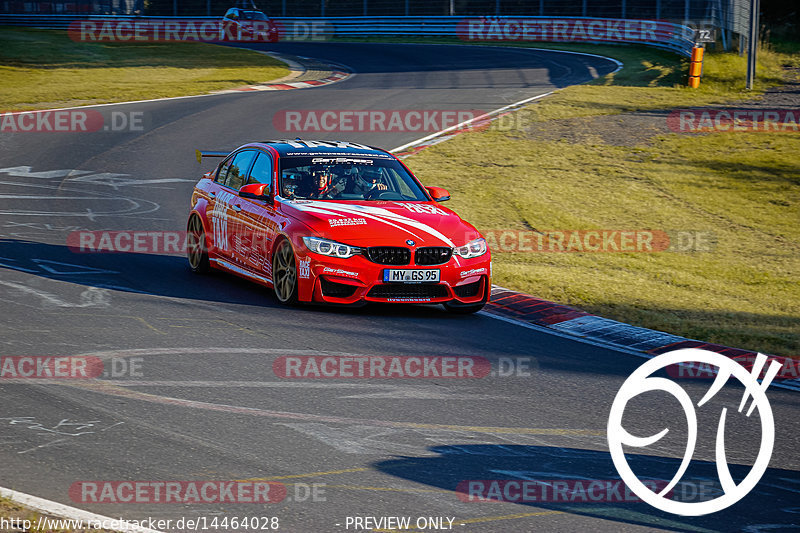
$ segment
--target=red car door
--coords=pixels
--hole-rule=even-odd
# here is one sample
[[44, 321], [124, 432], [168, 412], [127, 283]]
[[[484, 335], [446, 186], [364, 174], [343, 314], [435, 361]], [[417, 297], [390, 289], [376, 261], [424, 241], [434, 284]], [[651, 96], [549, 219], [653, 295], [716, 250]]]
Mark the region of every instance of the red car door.
[[219, 188], [216, 192], [211, 211], [210, 220], [212, 231], [212, 243], [216, 255], [221, 259], [237, 264], [244, 252], [241, 240], [236, 239], [243, 222], [242, 209], [241, 205], [242, 199], [238, 197], [238, 191], [243, 184], [257, 153], [253, 150], [244, 150], [237, 153], [223, 164], [218, 175], [217, 184]]
[[[239, 205], [241, 209], [242, 225], [237, 227], [238, 235], [234, 238], [240, 240], [246, 253], [241, 256], [242, 265], [256, 275], [271, 280], [271, 251], [278, 226], [278, 214], [271, 201], [252, 199], [239, 198]], [[269, 184], [270, 199], [274, 197], [274, 163], [272, 158], [268, 153], [260, 152], [253, 165], [245, 184]]]

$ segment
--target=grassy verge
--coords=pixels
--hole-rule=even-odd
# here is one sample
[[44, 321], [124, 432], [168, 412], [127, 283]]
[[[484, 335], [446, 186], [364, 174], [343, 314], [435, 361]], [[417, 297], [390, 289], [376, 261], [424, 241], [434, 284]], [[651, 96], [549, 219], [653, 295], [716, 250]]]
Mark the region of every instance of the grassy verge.
[[[23, 530], [23, 526], [29, 525], [23, 521], [30, 522], [30, 528], [24, 530], [25, 532], [40, 533], [66, 532], [73, 533], [103, 533], [103, 530], [83, 529], [78, 529], [74, 527], [52, 528], [54, 527], [38, 529], [38, 522], [41, 516], [46, 516], [38, 513], [5, 498], [0, 498], [0, 517], [4, 519], [8, 523], [20, 527], [4, 528], [0, 529], [3, 532], [18, 532]], [[60, 519], [47, 516], [48, 519], [57, 521]]]
[[[510, 42], [504, 43], [482, 42], [467, 43], [456, 38], [442, 37], [393, 38], [389, 37], [334, 38], [341, 42], [366, 42], [471, 45], [536, 48], [590, 53], [610, 57], [622, 62], [625, 66], [620, 71], [583, 86], [579, 100], [571, 102], [572, 114], [580, 107], [582, 114], [602, 114], [668, 107], [723, 104], [759, 95], [766, 89], [783, 83], [783, 66], [800, 67], [800, 45], [783, 42], [759, 51], [758, 77], [751, 92], [745, 89], [746, 58], [733, 53], [710, 52], [705, 55], [703, 80], [699, 89], [686, 88], [688, 72], [688, 58], [683, 58], [672, 52], [641, 45], [583, 44], [535, 42], [528, 43]], [[552, 104], [546, 107], [548, 112], [558, 112]], [[609, 85], [617, 89], [612, 92], [601, 90]], [[646, 87], [648, 91], [639, 90]]]
[[[483, 230], [659, 229], [669, 231], [698, 231], [715, 237], [711, 251], [644, 253], [550, 253], [500, 252], [493, 254], [495, 283], [577, 307], [613, 319], [693, 338], [782, 355], [800, 354], [800, 186], [800, 133], [736, 132], [700, 135], [628, 133], [628, 142], [607, 144], [601, 136], [586, 136], [576, 141], [548, 138], [532, 133], [556, 124], [601, 129], [621, 119], [620, 113], [737, 102], [754, 94], [743, 91], [744, 60], [732, 54], [708, 54], [702, 88], [695, 91], [675, 85], [685, 79], [685, 64], [673, 55], [645, 49], [596, 46], [586, 50], [622, 60], [627, 68], [586, 85], [570, 87], [519, 112], [508, 131], [491, 130], [465, 134], [420, 152], [407, 161], [425, 183], [444, 186], [454, 194], [449, 206]], [[800, 56], [765, 51], [761, 56], [759, 90], [780, 82], [782, 65], [800, 66]]]
[[[577, 142], [542, 138], [531, 131], [553, 124], [599, 129], [625, 113], [740, 102], [782, 82], [782, 66], [800, 67], [798, 48], [790, 44], [761, 51], [756, 91], [744, 91], [745, 59], [733, 54], [707, 54], [700, 90], [684, 88], [687, 62], [673, 54], [646, 47], [536, 43], [530, 46], [588, 52], [616, 58], [626, 64], [622, 70], [582, 86], [570, 87], [517, 113], [512, 130], [469, 133], [416, 154], [409, 162], [426, 183], [446, 186], [455, 194], [451, 206], [482, 229], [629, 229], [692, 230], [716, 236], [713, 251], [678, 253], [494, 253], [496, 283], [578, 307], [607, 317], [694, 338], [783, 355], [800, 353], [800, 230], [798, 210], [800, 203], [800, 136], [796, 133], [723, 133], [695, 136], [663, 134], [620, 145], [609, 144], [600, 136], [585, 136]], [[271, 58], [251, 52], [202, 44], [77, 44], [61, 32], [4, 28], [0, 36], [0, 109], [32, 109], [201, 93], [276, 78], [288, 72]], [[464, 43], [446, 39], [421, 39], [416, 42]]]
[[63, 107], [197, 94], [280, 78], [289, 72], [284, 64], [270, 57], [256, 52], [202, 43], [80, 43], [72, 41], [64, 31], [43, 30], [2, 27], [0, 31], [0, 110], [24, 110]]

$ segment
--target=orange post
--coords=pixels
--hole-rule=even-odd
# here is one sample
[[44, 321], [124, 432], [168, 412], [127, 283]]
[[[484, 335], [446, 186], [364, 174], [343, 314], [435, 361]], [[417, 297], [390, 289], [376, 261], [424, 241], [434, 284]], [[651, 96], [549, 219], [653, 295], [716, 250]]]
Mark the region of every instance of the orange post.
[[696, 46], [692, 49], [689, 73], [689, 87], [694, 88], [699, 87], [702, 70], [702, 65], [704, 50], [704, 48]]

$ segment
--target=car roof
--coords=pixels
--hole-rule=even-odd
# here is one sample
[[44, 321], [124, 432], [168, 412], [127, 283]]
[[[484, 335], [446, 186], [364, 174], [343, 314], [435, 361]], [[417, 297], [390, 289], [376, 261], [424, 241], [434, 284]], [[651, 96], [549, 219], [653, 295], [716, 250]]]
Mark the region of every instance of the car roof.
[[266, 15], [264, 11], [253, 9], [249, 9], [234, 7], [227, 9], [226, 14], [228, 14], [233, 12], [246, 13], [261, 13]]
[[263, 141], [255, 144], [268, 145], [276, 150], [281, 156], [290, 155], [300, 156], [307, 155], [332, 154], [339, 155], [361, 155], [382, 156], [386, 157], [389, 153], [382, 149], [348, 141], [339, 141], [295, 139], [293, 140], [273, 140]]

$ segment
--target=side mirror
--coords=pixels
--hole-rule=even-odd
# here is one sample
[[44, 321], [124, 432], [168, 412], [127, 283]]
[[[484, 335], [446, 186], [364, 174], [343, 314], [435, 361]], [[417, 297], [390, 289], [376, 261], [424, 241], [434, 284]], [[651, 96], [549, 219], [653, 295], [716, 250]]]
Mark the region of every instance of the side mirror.
[[268, 184], [259, 184], [249, 184], [242, 187], [239, 191], [238, 195], [239, 197], [266, 201], [270, 200], [270, 192]]
[[438, 202], [442, 202], [446, 201], [450, 199], [450, 193], [446, 189], [439, 187], [435, 187], [427, 187], [426, 188], [433, 200]]

